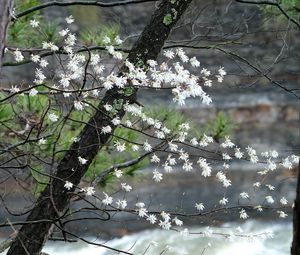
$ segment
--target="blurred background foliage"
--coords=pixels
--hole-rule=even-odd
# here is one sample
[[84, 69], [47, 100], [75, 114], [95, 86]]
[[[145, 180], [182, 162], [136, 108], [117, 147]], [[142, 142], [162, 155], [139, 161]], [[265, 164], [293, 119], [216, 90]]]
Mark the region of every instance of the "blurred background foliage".
[[[300, 0], [278, 0], [274, 2], [276, 2], [280, 4], [280, 5], [287, 14], [292, 18], [298, 21], [299, 23], [300, 19]], [[269, 16], [273, 16], [278, 17], [278, 21], [282, 22], [287, 20], [285, 19], [287, 19], [284, 15], [278, 8], [277, 6], [267, 5], [262, 5], [261, 8], [266, 15]]]
[[[66, 115], [66, 111], [61, 107], [55, 106], [55, 101], [46, 94], [39, 94], [35, 96], [30, 96], [26, 94], [13, 97], [0, 105], [0, 138], [3, 147], [19, 143], [25, 140], [29, 132], [31, 133], [31, 140], [34, 136], [38, 141], [41, 137], [45, 137], [45, 141], [42, 145], [35, 142], [31, 143], [26, 143], [18, 148], [23, 152], [38, 156], [47, 162], [51, 162], [54, 145], [56, 151], [54, 156], [57, 162], [62, 158], [65, 152], [77, 137], [82, 129], [83, 123], [87, 122], [92, 113], [72, 110], [64, 126], [62, 121], [53, 123], [47, 119], [48, 114], [54, 112], [59, 116]], [[132, 144], [140, 144], [147, 138], [139, 132], [133, 129], [120, 126], [116, 129], [113, 137], [98, 154], [90, 166], [85, 176], [86, 181], [94, 181], [100, 173], [112, 166], [133, 159], [137, 158], [145, 152], [141, 151], [134, 151], [130, 149]], [[146, 107], [146, 111], [147, 115], [164, 123], [171, 131], [170, 136], [178, 135], [180, 131], [179, 127], [182, 122], [191, 124], [192, 134], [201, 139], [204, 133], [213, 136], [216, 140], [220, 139], [231, 132], [233, 126], [230, 119], [223, 113], [219, 113], [214, 120], [209, 122], [206, 126], [202, 127], [197, 126], [188, 118], [182, 113], [174, 109], [163, 107]], [[30, 176], [35, 183], [34, 194], [37, 195], [44, 187], [48, 181], [47, 172], [35, 158], [31, 156], [31, 163]], [[145, 167], [150, 163], [147, 157], [138, 163], [123, 170], [124, 175], [135, 176], [141, 168]], [[139, 128], [151, 133], [151, 128], [142, 122], [136, 117], [126, 114], [123, 123], [129, 121]], [[113, 184], [116, 177], [113, 173], [104, 178], [98, 184], [102, 186], [109, 184]], [[124, 142], [128, 149], [123, 153], [116, 152], [114, 145], [116, 141]], [[30, 122], [32, 130], [25, 130], [25, 125]], [[95, 99], [89, 99], [89, 103], [95, 105], [98, 101]], [[5, 98], [8, 95], [3, 92], [0, 95], [0, 100]], [[41, 93], [44, 88], [38, 88]]]

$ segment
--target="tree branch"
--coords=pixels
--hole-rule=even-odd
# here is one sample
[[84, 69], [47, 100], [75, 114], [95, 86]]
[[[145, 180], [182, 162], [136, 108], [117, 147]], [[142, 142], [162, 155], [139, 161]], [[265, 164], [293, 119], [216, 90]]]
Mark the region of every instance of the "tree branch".
[[300, 27], [300, 23], [298, 21], [291, 17], [289, 15], [281, 6], [277, 1], [260, 1], [242, 0], [235, 0], [236, 2], [243, 3], [252, 4], [265, 5], [269, 5], [277, 7], [284, 16], [290, 21], [298, 26], [299, 29]]
[[2, 58], [3, 58], [5, 45], [7, 30], [10, 22], [11, 12], [13, 4], [13, 0], [0, 0], [1, 11], [0, 12], [0, 76], [1, 78], [1, 74]]
[[293, 212], [293, 239], [291, 249], [291, 255], [299, 255], [300, 251], [300, 160], [298, 166], [298, 170], [297, 177], [298, 175], [297, 182], [296, 195]]
[[97, 6], [105, 8], [108, 7], [120, 6], [132, 4], [136, 4], [148, 2], [155, 2], [158, 0], [123, 0], [125, 1], [120, 1], [110, 2], [106, 3], [98, 1], [55, 1], [47, 2], [43, 4], [30, 8], [14, 16], [13, 19], [17, 19], [21, 17], [25, 16], [31, 13], [48, 7], [55, 6], [62, 6], [60, 7], [67, 6], [79, 5], [86, 6]]
[[[125, 93], [125, 91], [130, 85], [122, 90], [117, 88], [107, 91], [101, 102], [100, 102], [94, 115], [84, 127], [79, 136], [79, 141], [72, 144], [62, 160], [58, 164], [55, 178], [51, 182], [41, 194], [35, 206], [27, 219], [29, 221], [33, 220], [46, 219], [52, 220], [60, 216], [57, 212], [63, 214], [69, 205], [72, 191], [74, 191], [74, 187], [69, 191], [64, 188], [65, 181], [68, 181], [77, 186], [87, 171], [90, 165], [98, 152], [107, 142], [111, 138], [111, 134], [105, 134], [100, 132], [103, 126], [111, 125], [111, 120], [110, 113], [105, 110], [104, 104], [116, 105], [117, 100], [121, 103], [121, 107], [117, 109], [113, 117], [118, 117], [122, 118], [125, 114], [123, 107], [126, 103], [130, 103], [135, 102], [137, 89], [132, 87], [132, 93]], [[144, 66], [149, 59], [156, 59], [170, 33], [172, 28], [176, 23], [190, 4], [192, 0], [179, 0], [175, 1], [162, 1], [151, 17], [150, 22], [145, 28], [130, 52], [127, 59], [135, 65]], [[20, 230], [15, 240], [8, 251], [7, 255], [27, 255], [26, 250], [32, 255], [38, 255], [51, 232], [53, 225], [50, 221], [34, 225], [24, 225]], [[172, 21], [165, 24], [165, 16], [176, 12], [176, 15], [172, 17]], [[78, 157], [86, 158], [86, 164], [79, 164]], [[125, 65], [121, 68], [121, 72], [126, 72], [127, 69]]]

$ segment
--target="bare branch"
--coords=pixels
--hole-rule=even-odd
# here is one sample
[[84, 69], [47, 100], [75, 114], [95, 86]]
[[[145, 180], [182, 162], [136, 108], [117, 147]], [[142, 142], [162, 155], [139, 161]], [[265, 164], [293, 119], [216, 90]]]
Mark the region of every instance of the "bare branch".
[[105, 8], [108, 7], [120, 6], [132, 4], [136, 4], [148, 2], [155, 2], [158, 0], [129, 0], [110, 2], [107, 3], [98, 1], [94, 1], [55, 1], [47, 2], [43, 4], [30, 8], [16, 15], [15, 15], [14, 19], [18, 19], [19, 18], [27, 15], [31, 13], [48, 7], [55, 6], [72, 6], [76, 5], [91, 6], [97, 6]]
[[243, 3], [251, 4], [264, 5], [269, 5], [277, 7], [284, 16], [289, 20], [300, 28], [300, 23], [289, 15], [281, 6], [277, 1], [259, 1], [241, 0], [235, 0], [236, 2]]

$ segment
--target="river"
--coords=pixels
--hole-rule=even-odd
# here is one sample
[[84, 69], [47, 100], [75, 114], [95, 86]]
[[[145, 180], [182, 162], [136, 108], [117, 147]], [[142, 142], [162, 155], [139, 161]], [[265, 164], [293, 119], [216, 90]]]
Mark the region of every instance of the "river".
[[[230, 241], [221, 236], [203, 237], [203, 235], [192, 235], [186, 236], [173, 231], [153, 230], [148, 230], [125, 236], [121, 238], [116, 238], [111, 240], [105, 244], [118, 249], [126, 250], [134, 254], [159, 255], [157, 254], [188, 255], [261, 255], [285, 255], [289, 254], [290, 245], [292, 236], [292, 227], [291, 223], [281, 222], [282, 223], [274, 222], [246, 221], [248, 222], [238, 225], [236, 223], [226, 224], [213, 230], [217, 232], [229, 233], [235, 231], [236, 227], [240, 226], [244, 232], [243, 234], [249, 233], [254, 234], [266, 231], [272, 231], [275, 237], [271, 238], [254, 240], [247, 240], [247, 238], [239, 238]], [[116, 253], [100, 247], [97, 247], [80, 242], [66, 245], [55, 242], [50, 242], [43, 250], [51, 255], [108, 255]], [[190, 232], [206, 231], [204, 227], [194, 227], [189, 229]], [[208, 243], [212, 246], [204, 250]], [[92, 241], [96, 239], [91, 238], [87, 238]], [[147, 252], [144, 250], [149, 246]]]

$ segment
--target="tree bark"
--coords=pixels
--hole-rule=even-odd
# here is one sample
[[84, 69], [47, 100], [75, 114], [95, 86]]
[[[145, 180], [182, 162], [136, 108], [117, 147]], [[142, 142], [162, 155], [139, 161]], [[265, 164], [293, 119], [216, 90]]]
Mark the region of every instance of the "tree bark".
[[12, 9], [13, 4], [13, 0], [0, 0], [0, 9], [1, 7], [0, 14], [0, 77], [1, 79], [2, 60], [3, 58], [5, 45], [7, 32], [9, 24], [11, 19], [10, 17], [10, 13]]
[[293, 238], [291, 250], [291, 254], [294, 255], [299, 255], [300, 253], [300, 162], [299, 160], [298, 173], [297, 186], [296, 193], [296, 197], [294, 205], [293, 216]]
[[[114, 106], [118, 101], [122, 106], [127, 102], [134, 102], [137, 90], [133, 89], [129, 95], [125, 93], [126, 87], [124, 90], [116, 89], [109, 90], [99, 104], [98, 109], [94, 115], [84, 127], [79, 136], [79, 142], [73, 143], [68, 151], [58, 165], [56, 173], [56, 176], [40, 195], [35, 206], [26, 220], [29, 221], [44, 220], [44, 222], [33, 224], [27, 224], [22, 226], [8, 252], [7, 255], [21, 255], [25, 254], [36, 255], [40, 254], [42, 248], [47, 239], [53, 224], [62, 213], [68, 208], [70, 200], [71, 192], [64, 189], [64, 182], [60, 179], [70, 181], [76, 186], [87, 171], [90, 164], [98, 152], [111, 136], [110, 134], [101, 134], [101, 130], [103, 126], [111, 125], [111, 117], [119, 116], [121, 119], [124, 115], [123, 107], [119, 108], [115, 116], [109, 116], [110, 113], [105, 110], [103, 106], [107, 103]], [[153, 14], [150, 21], [133, 47], [127, 58], [130, 62], [136, 65], [144, 65], [148, 59], [156, 59], [163, 46], [165, 41], [170, 33], [171, 29], [182, 15], [192, 0], [163, 0]], [[88, 159], [87, 164], [78, 165], [78, 156]], [[120, 70], [126, 71], [125, 67]]]

